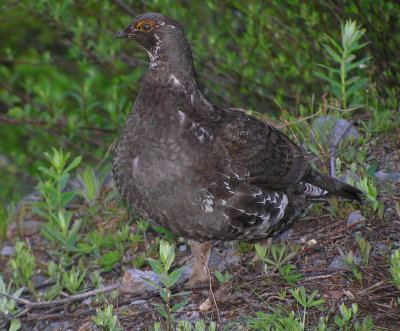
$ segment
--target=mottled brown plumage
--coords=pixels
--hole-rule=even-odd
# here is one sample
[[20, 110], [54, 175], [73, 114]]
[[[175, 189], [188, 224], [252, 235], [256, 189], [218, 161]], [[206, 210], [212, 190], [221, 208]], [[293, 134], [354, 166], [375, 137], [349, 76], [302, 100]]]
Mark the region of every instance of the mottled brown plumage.
[[115, 181], [122, 195], [141, 215], [181, 236], [199, 241], [214, 239], [230, 240], [242, 238], [250, 240], [264, 238], [274, 235], [292, 222], [300, 211], [307, 196], [319, 196], [331, 194], [357, 200], [363, 195], [361, 191], [334, 178], [312, 169], [303, 151], [282, 132], [242, 112], [224, 110], [207, 100], [198, 87], [189, 44], [180, 25], [168, 17], [155, 13], [148, 13], [137, 16], [131, 24], [119, 33], [117, 37], [134, 39], [150, 54], [150, 67], [142, 88], [136, 100], [116, 150], [113, 167]]

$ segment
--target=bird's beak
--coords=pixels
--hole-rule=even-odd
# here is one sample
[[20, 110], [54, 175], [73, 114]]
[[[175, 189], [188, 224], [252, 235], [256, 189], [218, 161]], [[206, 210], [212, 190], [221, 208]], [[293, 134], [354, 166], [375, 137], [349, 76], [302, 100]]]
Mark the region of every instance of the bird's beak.
[[122, 30], [118, 32], [115, 37], [121, 39], [126, 38], [128, 37], [124, 30]]

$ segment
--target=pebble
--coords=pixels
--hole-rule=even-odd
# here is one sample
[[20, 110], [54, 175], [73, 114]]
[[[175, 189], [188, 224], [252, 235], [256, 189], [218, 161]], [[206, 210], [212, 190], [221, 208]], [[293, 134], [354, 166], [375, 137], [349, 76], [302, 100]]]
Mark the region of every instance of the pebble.
[[[328, 268], [337, 269], [349, 269], [349, 265], [345, 262], [343, 260], [341, 256], [334, 258], [329, 265]], [[356, 265], [360, 265], [360, 264], [362, 261], [363, 260], [359, 257], [355, 256], [354, 259], [354, 264]]]
[[389, 182], [395, 184], [400, 183], [400, 171], [392, 172], [386, 172], [381, 170], [377, 172], [375, 172], [375, 177], [384, 181]]
[[67, 321], [63, 321], [65, 322], [55, 322], [50, 324], [44, 331], [64, 331], [69, 330], [69, 322]]
[[125, 271], [122, 280], [119, 290], [123, 293], [130, 293], [128, 294], [136, 293], [140, 293], [150, 291], [156, 290], [156, 287], [148, 283], [140, 277], [145, 277], [149, 279], [158, 284], [160, 284], [160, 281], [157, 275], [152, 271], [144, 271], [134, 268], [136, 269], [130, 269]]
[[[35, 234], [39, 231], [40, 222], [32, 220], [28, 221], [23, 221], [21, 225], [22, 227], [23, 234], [26, 236], [31, 236]], [[19, 235], [19, 233], [18, 226], [16, 222], [13, 222], [8, 225], [7, 232], [7, 239], [11, 239]]]
[[312, 125], [312, 131], [315, 133], [311, 135], [313, 142], [317, 136], [319, 142], [331, 147], [336, 148], [342, 143], [344, 139], [352, 137], [357, 139], [359, 138], [359, 134], [355, 127], [348, 121], [344, 119], [331, 116], [327, 115], [318, 118]]
[[[364, 220], [365, 219], [361, 213], [361, 211], [355, 210], [350, 213], [347, 219], [346, 225], [348, 225], [348, 226]], [[359, 228], [363, 225], [361, 223], [357, 225], [356, 224], [355, 228]]]
[[15, 253], [16, 253], [16, 250], [14, 246], [5, 246], [2, 248], [1, 255], [2, 256], [10, 256]]

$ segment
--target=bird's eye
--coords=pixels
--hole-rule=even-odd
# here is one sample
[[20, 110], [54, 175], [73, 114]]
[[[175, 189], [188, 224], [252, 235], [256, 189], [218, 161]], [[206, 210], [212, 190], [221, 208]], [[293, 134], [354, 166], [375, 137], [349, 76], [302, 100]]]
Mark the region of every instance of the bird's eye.
[[153, 28], [151, 24], [147, 23], [146, 23], [142, 25], [141, 25], [140, 29], [144, 32], [148, 32], [152, 30], [152, 28]]

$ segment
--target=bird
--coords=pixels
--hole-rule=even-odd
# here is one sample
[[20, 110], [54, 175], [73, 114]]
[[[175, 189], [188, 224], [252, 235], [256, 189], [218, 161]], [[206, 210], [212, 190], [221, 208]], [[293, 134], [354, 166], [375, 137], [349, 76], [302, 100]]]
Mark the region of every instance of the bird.
[[278, 129], [242, 111], [224, 109], [209, 100], [199, 88], [190, 45], [181, 25], [173, 19], [159, 13], [150, 12], [136, 16], [130, 24], [116, 34], [116, 38], [135, 40], [148, 54], [150, 59], [149, 68], [115, 149], [112, 168], [114, 180], [121, 195], [143, 217], [185, 239], [191, 244], [194, 260], [189, 283], [194, 284], [208, 279], [207, 265], [209, 260], [212, 240], [230, 241], [240, 239], [254, 241], [275, 236], [291, 225], [299, 217], [307, 198], [336, 196], [351, 200], [362, 201], [365, 195], [361, 190], [315, 169], [311, 165], [304, 150]]

